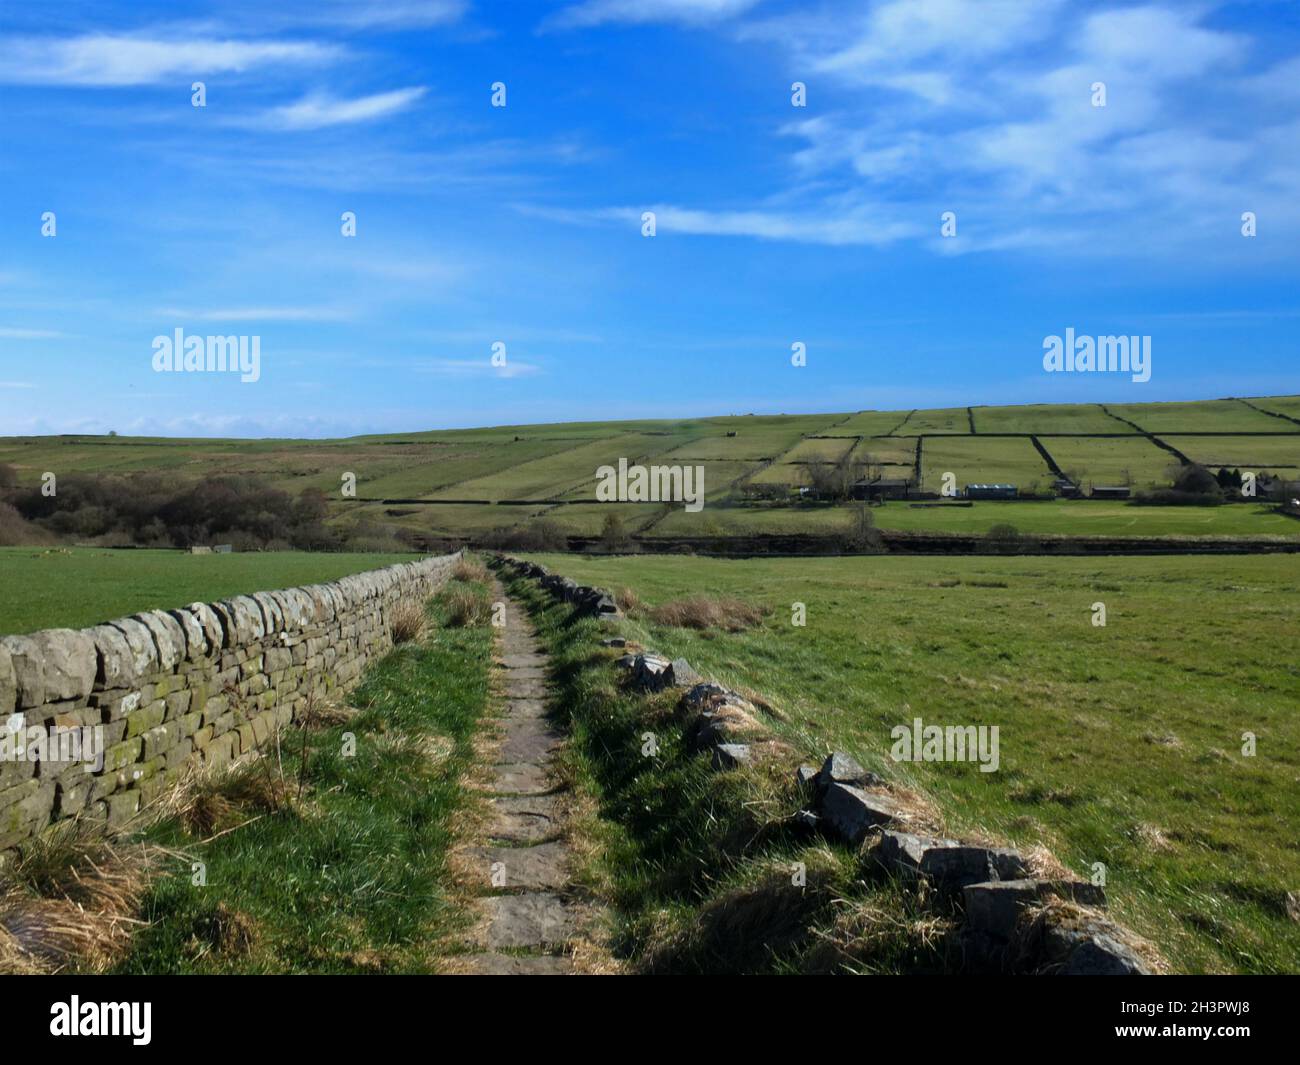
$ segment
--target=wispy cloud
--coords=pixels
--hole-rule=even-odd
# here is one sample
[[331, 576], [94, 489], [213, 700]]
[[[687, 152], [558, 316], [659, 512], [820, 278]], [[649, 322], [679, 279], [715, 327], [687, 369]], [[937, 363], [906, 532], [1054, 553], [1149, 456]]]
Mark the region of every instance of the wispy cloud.
[[12, 37], [0, 40], [0, 82], [37, 85], [46, 84], [119, 87], [152, 84], [175, 79], [188, 84], [190, 77], [220, 73], [273, 72], [287, 65], [317, 66], [337, 60], [345, 51], [338, 45], [308, 41], [256, 41], [231, 39], [102, 34], [89, 34], [63, 38]]
[[34, 389], [37, 387], [34, 383], [18, 381], [11, 381], [5, 380], [0, 382], [0, 388], [7, 389]]
[[348, 321], [356, 315], [351, 308], [322, 306], [265, 306], [204, 309], [163, 308], [156, 311], [156, 316], [185, 320], [213, 322], [284, 321], [304, 322], [313, 321]]
[[60, 339], [67, 338], [68, 334], [55, 330], [0, 327], [0, 338], [7, 339], [29, 340], [44, 339]]
[[717, 22], [737, 16], [754, 7], [758, 0], [584, 0], [562, 9], [544, 20], [543, 28], [571, 29], [614, 23], [675, 23], [700, 25]]
[[541, 367], [535, 364], [510, 360], [503, 366], [494, 366], [486, 359], [450, 359], [440, 358], [416, 363], [414, 368], [419, 372], [442, 376], [461, 377], [473, 376], [511, 378], [537, 375], [542, 372]]
[[382, 30], [450, 25], [461, 20], [469, 10], [468, 0], [314, 0], [297, 11], [279, 13], [281, 18], [288, 24], [332, 26], [354, 29], [377, 29]]
[[372, 121], [394, 115], [406, 110], [426, 94], [427, 89], [423, 85], [349, 99], [334, 97], [324, 93], [313, 93], [293, 103], [274, 107], [239, 120], [234, 123], [250, 128], [281, 130], [310, 130]]
[[655, 204], [642, 207], [617, 207], [586, 209], [570, 209], [521, 205], [517, 208], [527, 214], [573, 224], [620, 224], [632, 229], [641, 228], [643, 212], [655, 214], [656, 236], [676, 234], [752, 238], [834, 246], [857, 245], [885, 245], [922, 234], [924, 228], [919, 220], [888, 217], [864, 205], [843, 205], [822, 210], [810, 209], [803, 212], [768, 208], [742, 209], [700, 209], [667, 204]]

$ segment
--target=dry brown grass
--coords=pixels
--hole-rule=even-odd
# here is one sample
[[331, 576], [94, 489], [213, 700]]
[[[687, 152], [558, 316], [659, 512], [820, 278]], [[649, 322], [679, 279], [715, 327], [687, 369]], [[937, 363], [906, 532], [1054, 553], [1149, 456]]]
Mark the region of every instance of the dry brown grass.
[[187, 833], [202, 838], [207, 838], [251, 817], [291, 809], [293, 784], [271, 768], [264, 758], [259, 763], [240, 763], [212, 773], [193, 775], [176, 790], [167, 813], [177, 819]]
[[419, 640], [425, 631], [426, 616], [423, 604], [409, 600], [404, 600], [395, 604], [390, 610], [389, 623], [393, 644], [398, 645]]
[[666, 973], [694, 969], [697, 959], [708, 959], [711, 966], [720, 958], [726, 958], [728, 967], [744, 972], [770, 951], [786, 949], [806, 939], [816, 914], [834, 900], [839, 871], [835, 858], [825, 847], [803, 852], [800, 856], [805, 866], [806, 884], [798, 890], [792, 888], [790, 863], [778, 859], [747, 871], [744, 882], [708, 898], [689, 921], [671, 919], [653, 924], [642, 967], [647, 973]]
[[102, 827], [74, 819], [60, 823], [27, 844], [0, 886], [0, 973], [48, 973], [70, 968], [95, 972], [105, 970], [126, 953], [133, 930], [143, 923], [137, 916], [143, 896], [168, 852], [150, 844], [118, 844], [104, 837]]
[[932, 913], [908, 914], [890, 905], [888, 900], [855, 899], [838, 901], [838, 913], [828, 929], [814, 929], [816, 943], [803, 960], [802, 971], [817, 974], [834, 974], [858, 971], [892, 971], [891, 960], [902, 951], [926, 953], [941, 951], [942, 941], [951, 934], [954, 925], [951, 918]]
[[463, 556], [455, 565], [452, 572], [452, 577], [457, 580], [468, 583], [489, 583], [491, 579], [488, 569], [482, 561], [475, 557]]
[[225, 902], [218, 902], [214, 911], [199, 922], [196, 928], [196, 936], [201, 936], [214, 952], [226, 956], [243, 956], [251, 951], [258, 938], [258, 928], [256, 922], [248, 915], [240, 911], [231, 909]]
[[722, 629], [728, 632], [740, 632], [760, 623], [770, 609], [749, 604], [732, 597], [693, 596], [684, 599], [672, 601], [648, 609], [647, 613], [652, 620], [660, 624], [701, 630], [712, 629]]
[[630, 616], [638, 614], [644, 611], [645, 607], [644, 603], [633, 589], [626, 586], [614, 591], [614, 600], [623, 612]]
[[300, 722], [301, 727], [313, 731], [322, 731], [348, 724], [363, 711], [342, 702], [335, 701], [314, 707], [309, 715], [305, 715]]
[[446, 593], [444, 602], [447, 610], [447, 624], [452, 627], [465, 627], [481, 625], [488, 620], [490, 609], [486, 600], [472, 589], [452, 589]]

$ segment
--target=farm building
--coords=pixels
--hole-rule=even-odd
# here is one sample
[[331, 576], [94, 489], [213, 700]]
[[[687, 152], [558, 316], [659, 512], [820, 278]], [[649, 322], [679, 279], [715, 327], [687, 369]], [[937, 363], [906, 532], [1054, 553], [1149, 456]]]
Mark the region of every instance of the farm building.
[[967, 499], [1016, 499], [1018, 495], [1018, 489], [1016, 485], [1010, 484], [970, 484], [965, 487], [964, 494]]
[[857, 500], [886, 499], [909, 499], [913, 485], [909, 478], [882, 478], [878, 477], [872, 480], [865, 479], [855, 482], [852, 488], [852, 497]]
[[1091, 491], [1091, 497], [1098, 499], [1126, 499], [1131, 497], [1131, 488], [1127, 486], [1094, 486]]

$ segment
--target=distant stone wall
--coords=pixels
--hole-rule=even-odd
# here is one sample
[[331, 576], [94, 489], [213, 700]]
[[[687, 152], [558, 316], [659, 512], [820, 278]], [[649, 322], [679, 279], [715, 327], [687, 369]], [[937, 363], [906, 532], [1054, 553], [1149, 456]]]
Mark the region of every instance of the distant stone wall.
[[[138, 614], [81, 630], [55, 629], [0, 639], [0, 866], [11, 849], [56, 820], [78, 815], [103, 821], [115, 828], [127, 824], [154, 796], [192, 767], [226, 765], [262, 744], [276, 726], [289, 725], [302, 710], [306, 698], [354, 686], [367, 664], [391, 649], [390, 613], [400, 601], [422, 602], [445, 583], [460, 553], [391, 566], [317, 585], [238, 596], [222, 601]], [[28, 742], [17, 757], [17, 725], [25, 736], [33, 730], [101, 728], [103, 765], [95, 769], [68, 748], [40, 751]]]

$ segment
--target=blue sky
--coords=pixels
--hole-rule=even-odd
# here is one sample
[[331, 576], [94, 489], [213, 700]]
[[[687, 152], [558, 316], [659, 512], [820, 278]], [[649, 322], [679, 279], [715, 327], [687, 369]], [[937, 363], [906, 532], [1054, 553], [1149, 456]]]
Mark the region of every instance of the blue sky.
[[[792, 4], [776, 0], [423, 0], [193, 4], [36, 2], [8, 2], [0, 15], [0, 434], [59, 432], [311, 436], [543, 421], [1079, 400], [1141, 401], [1300, 392], [1300, 4], [1279, 2], [1125, 4], [1050, 0], [894, 0]], [[1042, 339], [1071, 327], [1078, 333], [1151, 335], [1152, 380], [1043, 373]], [[260, 336], [261, 379], [153, 372], [151, 340], [180, 327], [188, 333]], [[342, 212], [356, 212], [357, 237], [340, 235]], [[956, 213], [957, 236], [940, 236], [942, 212]], [[1256, 213], [1258, 236], [1242, 237], [1242, 212]], [[807, 366], [790, 365], [793, 342], [807, 344]], [[192, 82], [206, 84], [206, 107], [191, 106]], [[506, 368], [490, 365], [493, 343], [506, 344]], [[791, 106], [793, 82], [805, 83], [807, 107]], [[41, 215], [53, 211], [58, 235], [41, 236]], [[657, 235], [641, 236], [645, 210], [656, 212]], [[506, 84], [506, 107], [492, 107], [492, 83]], [[1092, 106], [1093, 83], [1106, 83], [1106, 107]]]

